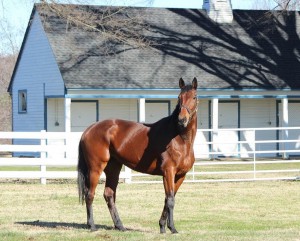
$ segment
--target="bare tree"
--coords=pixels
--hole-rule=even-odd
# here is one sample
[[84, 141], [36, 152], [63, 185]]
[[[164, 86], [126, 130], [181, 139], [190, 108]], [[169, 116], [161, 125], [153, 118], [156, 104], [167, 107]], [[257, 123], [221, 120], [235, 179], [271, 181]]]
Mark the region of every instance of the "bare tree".
[[252, 26], [257, 25], [257, 26], [262, 25], [269, 26], [264, 28], [265, 33], [274, 31], [277, 27], [277, 23], [279, 19], [284, 18], [284, 17], [289, 15], [293, 15], [295, 11], [299, 10], [300, 6], [300, 0], [256, 0], [253, 4], [253, 9], [263, 10], [267, 10], [263, 12], [262, 13], [260, 17], [256, 19], [255, 24], [253, 25], [253, 23], [249, 23], [249, 29], [251, 24], [251, 26]]
[[253, 4], [253, 8], [256, 9], [275, 10], [299, 10], [300, 8], [300, 0], [255, 0]]
[[[19, 50], [19, 46], [17, 42], [18, 30], [13, 28], [8, 19], [5, 13], [6, 9], [3, 0], [0, 0], [0, 113], [1, 111], [0, 120], [0, 131], [11, 131], [11, 100], [10, 96], [7, 91], [7, 90], [15, 64], [17, 56]], [[7, 143], [10, 141], [1, 139], [0, 143]]]
[[299, 0], [274, 0], [276, 3], [277, 4], [276, 9], [283, 10], [299, 10], [300, 2]]
[[[15, 63], [17, 54], [14, 55], [9, 55], [3, 56], [5, 55], [0, 56], [0, 113], [1, 111], [0, 120], [0, 131], [11, 131], [11, 99], [7, 91], [7, 90], [13, 70]], [[10, 141], [6, 140], [0, 140], [0, 143], [7, 143]]]
[[0, 55], [9, 54], [15, 55], [18, 52], [19, 46], [17, 42], [17, 37], [19, 33], [19, 29], [14, 28], [10, 22], [7, 14], [6, 13], [6, 7], [3, 0], [0, 0]]
[[[46, 1], [44, 0], [40, 2], [40, 7], [53, 13], [66, 20], [67, 24], [93, 32], [100, 35], [102, 40], [103, 41], [107, 40], [108, 42], [112, 41], [118, 43], [124, 44], [139, 48], [146, 48], [155, 43], [144, 37], [143, 31], [148, 27], [142, 16], [138, 11], [135, 12], [129, 11], [127, 6], [116, 7], [106, 6], [101, 8], [101, 10], [82, 4], [95, 3], [96, 1], [81, 0], [65, 1], [62, 3], [78, 3], [76, 4], [61, 4], [63, 1], [57, 0], [50, 0]], [[143, 0], [147, 3], [151, 3], [151, 0]]]
[[[17, 4], [27, 4], [39, 3], [39, 7], [45, 10], [49, 11], [63, 19], [65, 19], [68, 25], [75, 26], [100, 35], [102, 40], [103, 41], [121, 43], [139, 48], [146, 48], [154, 44], [141, 33], [148, 27], [144, 20], [142, 15], [137, 11], [133, 14], [133, 12], [128, 10], [125, 4], [133, 3], [133, 1], [125, 0], [123, 6], [119, 7], [110, 7], [117, 3], [112, 0], [28, 0], [20, 0], [22, 1], [12, 0]], [[11, 16], [6, 14], [7, 8], [7, 2], [3, 0], [0, 0], [0, 53], [4, 53], [15, 54], [18, 50], [20, 46], [20, 40], [24, 32], [12, 25], [10, 21]], [[94, 4], [99, 4], [103, 3], [104, 4], [101, 11], [95, 11], [95, 8], [87, 6]], [[142, 0], [144, 5], [151, 5], [154, 0]]]

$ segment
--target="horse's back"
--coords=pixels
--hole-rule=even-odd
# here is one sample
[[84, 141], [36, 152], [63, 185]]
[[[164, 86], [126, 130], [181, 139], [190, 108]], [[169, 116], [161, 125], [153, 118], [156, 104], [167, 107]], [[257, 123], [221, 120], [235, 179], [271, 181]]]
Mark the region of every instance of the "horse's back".
[[142, 124], [135, 122], [126, 120], [118, 119], [109, 119], [94, 123], [86, 129], [83, 133], [80, 141], [86, 144], [90, 143], [95, 145], [95, 142], [102, 142], [102, 144], [106, 144], [110, 145], [115, 142], [117, 146], [122, 142], [129, 136], [134, 136], [134, 133], [141, 132], [141, 130], [145, 131], [147, 128]]

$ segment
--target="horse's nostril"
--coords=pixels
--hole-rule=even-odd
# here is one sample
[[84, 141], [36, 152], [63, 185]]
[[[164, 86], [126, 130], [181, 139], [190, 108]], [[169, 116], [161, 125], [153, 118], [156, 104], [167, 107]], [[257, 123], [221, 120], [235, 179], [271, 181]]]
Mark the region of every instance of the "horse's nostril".
[[178, 123], [180, 126], [184, 126], [185, 122], [186, 124], [187, 118], [185, 117], [181, 119], [178, 119]]

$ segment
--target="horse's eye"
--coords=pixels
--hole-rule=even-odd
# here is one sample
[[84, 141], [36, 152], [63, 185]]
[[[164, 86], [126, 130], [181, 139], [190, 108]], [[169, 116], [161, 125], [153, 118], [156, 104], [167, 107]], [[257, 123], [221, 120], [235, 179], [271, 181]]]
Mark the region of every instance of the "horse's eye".
[[192, 99], [196, 100], [197, 98], [197, 96], [193, 96], [195, 97]]

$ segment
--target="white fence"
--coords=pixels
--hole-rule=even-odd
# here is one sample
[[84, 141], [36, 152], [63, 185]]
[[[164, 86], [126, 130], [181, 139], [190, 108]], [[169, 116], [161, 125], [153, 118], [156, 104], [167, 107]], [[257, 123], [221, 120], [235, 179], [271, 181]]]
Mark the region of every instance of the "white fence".
[[[292, 127], [288, 128], [266, 128], [220, 129], [216, 130], [206, 129], [198, 129], [194, 147], [195, 155], [197, 160], [191, 171], [187, 174], [186, 182], [206, 182], [229, 181], [277, 180], [296, 180], [300, 179], [300, 161], [298, 157], [300, 156], [300, 127]], [[0, 145], [0, 179], [40, 179], [41, 183], [45, 184], [47, 179], [75, 179], [77, 175], [76, 167], [77, 163], [78, 145], [81, 133], [51, 132], [0, 132], [0, 140], [7, 139], [12, 140], [12, 144], [4, 144]], [[125, 167], [119, 176], [128, 183], [133, 182], [161, 182], [161, 178], [157, 178], [152, 176], [134, 172]], [[102, 178], [106, 178], [103, 174]]]

